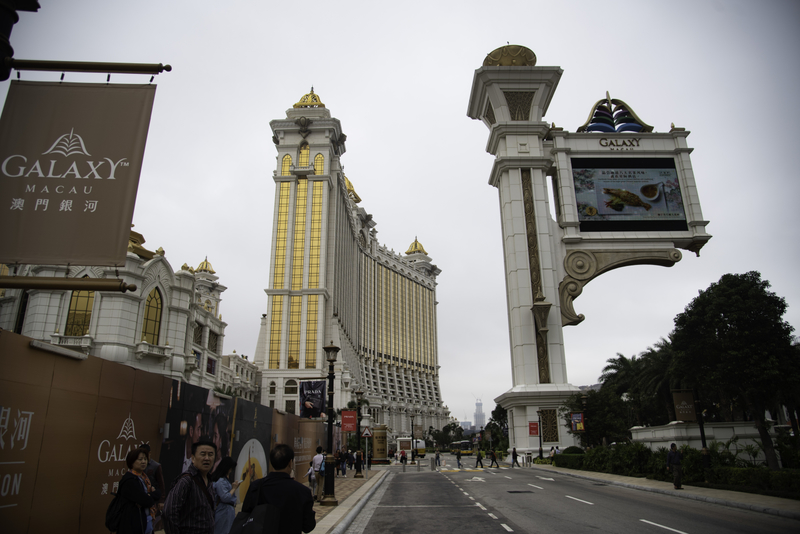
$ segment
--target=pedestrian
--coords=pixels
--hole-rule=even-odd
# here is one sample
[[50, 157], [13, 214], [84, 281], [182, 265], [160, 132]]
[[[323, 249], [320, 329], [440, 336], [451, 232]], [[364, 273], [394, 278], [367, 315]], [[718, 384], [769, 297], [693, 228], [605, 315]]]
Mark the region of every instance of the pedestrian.
[[316, 482], [315, 500], [320, 501], [323, 495], [324, 479], [324, 472], [322, 468], [325, 458], [323, 454], [322, 455], [323, 449], [320, 445], [316, 449], [316, 454], [312, 460], [312, 465]]
[[340, 452], [340, 463], [341, 475], [346, 478], [346, 474], [348, 461], [348, 454], [347, 450], [343, 448]]
[[557, 454], [561, 454], [562, 451], [560, 451], [559, 446], [556, 446], [555, 448], [555, 452], [556, 456]]
[[235, 471], [236, 463], [231, 457], [225, 456], [217, 465], [217, 467], [210, 476], [210, 480], [212, 481], [214, 494], [216, 498], [215, 519], [215, 534], [228, 534], [233, 523], [236, 514], [235, 508], [238, 503], [236, 492], [240, 484], [240, 480], [232, 481]]
[[314, 496], [316, 495], [316, 479], [313, 468], [313, 459], [309, 463], [309, 468], [303, 478], [306, 478], [308, 483], [309, 488]]
[[681, 464], [682, 456], [675, 443], [672, 443], [667, 456], [667, 470], [673, 472], [673, 477], [674, 489], [679, 490], [683, 489], [681, 484], [682, 468]]
[[211, 481], [208, 476], [215, 462], [216, 450], [216, 445], [210, 438], [203, 437], [191, 445], [191, 465], [187, 468], [186, 472], [179, 477], [167, 497], [164, 509], [164, 526], [167, 534], [213, 534], [215, 529], [215, 507]]
[[151, 512], [151, 508], [155, 506], [160, 496], [157, 489], [150, 485], [145, 472], [148, 462], [148, 457], [145, 450], [138, 448], [127, 453], [125, 460], [129, 470], [120, 480], [117, 493], [124, 502], [122, 513], [118, 530], [118, 534], [149, 534], [153, 532], [153, 526]]
[[549, 455], [550, 463], [553, 464], [555, 455], [555, 451], [554, 447], [551, 447]]
[[315, 513], [313, 508], [314, 500], [311, 492], [306, 486], [292, 479], [292, 472], [294, 468], [294, 450], [287, 444], [278, 444], [270, 451], [269, 460], [272, 469], [267, 476], [257, 481], [248, 491], [242, 507], [242, 512], [251, 513], [256, 506], [263, 504], [269, 505], [276, 510], [278, 525], [271, 525], [278, 528], [271, 530], [266, 528], [265, 531], [283, 534], [295, 534], [311, 532], [316, 527]]
[[405, 450], [401, 450], [400, 455], [400, 463], [404, 465], [406, 464], [407, 459]]
[[479, 448], [477, 451], [476, 462], [475, 468], [477, 468], [480, 463], [480, 468], [484, 468], [482, 461], [483, 456]]
[[354, 463], [354, 457], [352, 452], [349, 448], [347, 451], [347, 467], [351, 470], [353, 469]]
[[511, 467], [513, 468], [515, 464], [519, 467], [521, 467], [518, 461], [518, 454], [515, 447], [512, 450], [512, 465]]
[[371, 467], [373, 457], [373, 453], [374, 452], [370, 451], [367, 456], [367, 468], [368, 470], [372, 468]]
[[340, 450], [336, 449], [334, 452], [334, 468], [336, 475], [337, 479], [339, 477], [340, 465], [340, 456], [341, 458]]
[[159, 491], [160, 497], [156, 506], [156, 513], [153, 522], [154, 531], [163, 530], [161, 514], [163, 510], [166, 497], [166, 488], [164, 480], [162, 467], [160, 463], [152, 459], [151, 454], [151, 448], [149, 444], [144, 443], [139, 447], [146, 452], [148, 457], [148, 465], [145, 472], [152, 485]]
[[435, 462], [437, 467], [441, 466], [440, 459], [440, 452], [438, 448], [437, 448], [435, 452]]
[[357, 474], [360, 474], [362, 470], [363, 464], [363, 453], [360, 448], [356, 451], [355, 456], [355, 460], [354, 464], [355, 468]]
[[494, 449], [491, 449], [489, 454], [490, 456], [490, 468], [494, 465], [495, 465], [499, 468], [500, 467], [498, 462], [497, 461], [497, 457], [496, 453]]
[[458, 469], [462, 469], [461, 456], [461, 450], [459, 449], [456, 450], [456, 455], [457, 465]]

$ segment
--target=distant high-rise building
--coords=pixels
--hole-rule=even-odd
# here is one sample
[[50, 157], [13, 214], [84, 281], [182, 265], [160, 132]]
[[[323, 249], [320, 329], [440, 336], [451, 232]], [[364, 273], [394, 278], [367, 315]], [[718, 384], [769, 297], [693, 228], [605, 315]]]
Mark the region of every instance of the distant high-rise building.
[[460, 424], [461, 428], [466, 431], [466, 430], [470, 430], [471, 426], [472, 428], [472, 423], [469, 421], [461, 421]]
[[474, 415], [475, 427], [478, 428], [485, 426], [485, 415], [483, 411], [481, 399], [476, 399], [476, 406]]

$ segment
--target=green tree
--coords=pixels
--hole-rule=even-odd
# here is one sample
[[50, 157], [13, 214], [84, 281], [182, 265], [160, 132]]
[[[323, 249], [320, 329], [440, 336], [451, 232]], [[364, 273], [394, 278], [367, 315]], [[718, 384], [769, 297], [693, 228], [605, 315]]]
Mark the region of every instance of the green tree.
[[[627, 408], [621, 398], [610, 388], [603, 388], [599, 391], [590, 390], [585, 393], [577, 393], [568, 398], [560, 411], [563, 420], [570, 433], [578, 436], [583, 447], [591, 446], [593, 447], [605, 445], [614, 442], [625, 442], [630, 440], [629, 426], [626, 421], [625, 412]], [[585, 419], [585, 430], [581, 432], [572, 432], [570, 414], [574, 412], [583, 412]]]
[[773, 443], [768, 431], [765, 411], [774, 407], [794, 384], [795, 375], [785, 375], [788, 369], [797, 369], [799, 361], [797, 351], [792, 348], [792, 327], [782, 318], [788, 306], [784, 299], [769, 291], [770, 283], [761, 279], [760, 273], [752, 271], [744, 274], [727, 274], [692, 300], [685, 310], [675, 318], [675, 328], [671, 337], [674, 353], [673, 362], [673, 373], [691, 386], [703, 390], [717, 390], [728, 398], [745, 403], [759, 433], [769, 469], [778, 469], [778, 462]]

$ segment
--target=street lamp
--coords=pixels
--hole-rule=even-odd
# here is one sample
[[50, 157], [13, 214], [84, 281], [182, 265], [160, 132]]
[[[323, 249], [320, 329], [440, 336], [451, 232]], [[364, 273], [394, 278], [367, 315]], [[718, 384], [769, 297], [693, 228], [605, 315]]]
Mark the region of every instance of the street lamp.
[[414, 432], [414, 426], [415, 412], [412, 412], [412, 415], [410, 416], [411, 424], [411, 464], [414, 465], [415, 463], [415, 449], [416, 451], [414, 440], [415, 437]]
[[[363, 391], [360, 387], [355, 393], [357, 398], [357, 430], [356, 434], [358, 446], [356, 452], [357, 455], [360, 448], [360, 439], [362, 415], [361, 404], [362, 406]], [[363, 473], [362, 475], [361, 469], [357, 469], [356, 473], [354, 478], [363, 478]], [[356, 463], [357, 466], [361, 466], [363, 468], [360, 463]], [[363, 459], [363, 452], [362, 454], [362, 461]]]
[[542, 436], [542, 423], [541, 425], [542, 412], [541, 410], [537, 410], [538, 419], [538, 423], [539, 447], [539, 460], [543, 459]]
[[326, 464], [324, 490], [324, 495], [319, 505], [326, 506], [338, 506], [338, 501], [335, 496], [335, 486], [334, 475], [335, 467], [333, 455], [333, 433], [334, 411], [333, 405], [334, 393], [334, 365], [340, 348], [334, 345], [332, 340], [328, 346], [323, 347], [326, 353], [326, 358], [329, 364], [328, 381], [328, 406], [327, 411], [328, 427]]

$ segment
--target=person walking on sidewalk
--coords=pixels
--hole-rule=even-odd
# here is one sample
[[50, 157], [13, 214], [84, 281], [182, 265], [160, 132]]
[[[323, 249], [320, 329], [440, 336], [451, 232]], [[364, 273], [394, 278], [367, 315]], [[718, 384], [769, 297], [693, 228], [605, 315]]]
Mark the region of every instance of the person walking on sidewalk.
[[477, 468], [480, 463], [480, 468], [484, 468], [482, 461], [483, 456], [479, 448], [477, 451], [475, 468]]
[[499, 468], [500, 467], [498, 462], [497, 461], [497, 457], [496, 453], [494, 449], [492, 449], [489, 454], [490, 460], [490, 468], [494, 465], [495, 465]]
[[680, 451], [678, 451], [675, 443], [672, 443], [667, 456], [667, 470], [673, 472], [674, 489], [679, 490], [683, 489], [681, 482], [682, 469], [681, 462], [682, 457]]
[[457, 464], [458, 469], [462, 469], [461, 456], [461, 451], [459, 448], [456, 452], [456, 456]]
[[325, 461], [325, 457], [323, 454], [323, 448], [319, 445], [316, 449], [316, 454], [312, 460], [312, 466], [314, 473], [315, 481], [315, 500], [317, 501], [321, 500], [323, 496], [324, 480], [324, 474], [323, 466]]
[[436, 465], [437, 467], [441, 466], [440, 459], [440, 454], [439, 449], [436, 449], [435, 454]]
[[512, 463], [511, 467], [513, 468], [515, 463], [517, 467], [521, 467], [518, 461], [518, 454], [515, 447], [512, 450]]

